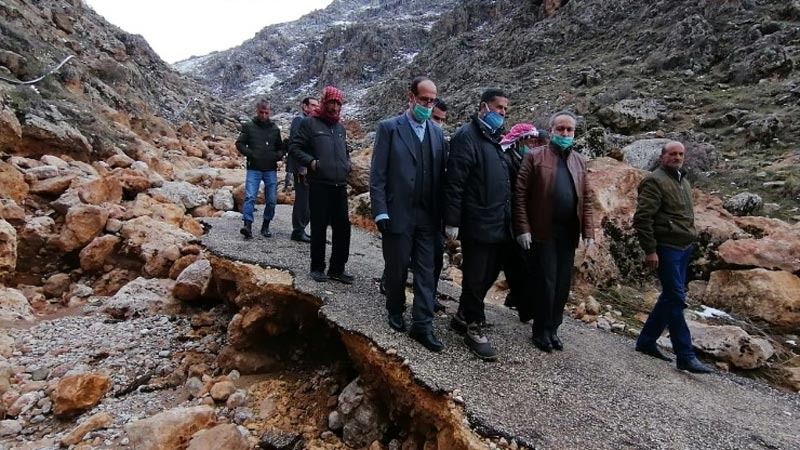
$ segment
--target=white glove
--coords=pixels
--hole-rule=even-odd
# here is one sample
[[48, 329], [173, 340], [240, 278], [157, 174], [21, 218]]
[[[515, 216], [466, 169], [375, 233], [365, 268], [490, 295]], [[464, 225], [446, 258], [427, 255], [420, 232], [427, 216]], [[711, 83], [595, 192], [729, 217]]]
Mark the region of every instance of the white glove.
[[529, 233], [526, 233], [519, 235], [516, 237], [516, 241], [522, 248], [526, 250], [530, 250], [532, 241], [531, 234]]
[[456, 240], [458, 236], [459, 229], [458, 227], [446, 226], [445, 229], [445, 233], [448, 238], [452, 240]]
[[593, 245], [594, 243], [594, 239], [592, 238], [585, 238], [584, 241], [584, 245], [587, 249]]

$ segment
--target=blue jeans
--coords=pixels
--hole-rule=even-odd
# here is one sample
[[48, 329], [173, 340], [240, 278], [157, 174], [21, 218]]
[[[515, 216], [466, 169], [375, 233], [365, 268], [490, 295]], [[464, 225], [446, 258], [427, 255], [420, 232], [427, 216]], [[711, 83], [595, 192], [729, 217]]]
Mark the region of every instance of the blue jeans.
[[264, 220], [270, 221], [274, 216], [277, 199], [277, 171], [270, 171], [246, 170], [245, 197], [243, 211], [243, 220], [246, 222], [253, 222], [253, 214], [255, 202], [261, 182], [262, 180], [265, 185], [265, 191], [266, 203], [264, 213]]
[[670, 337], [675, 354], [679, 361], [686, 361], [695, 357], [691, 342], [691, 335], [683, 314], [683, 310], [686, 306], [686, 288], [688, 267], [694, 251], [694, 245], [684, 250], [662, 246], [658, 246], [656, 251], [659, 259], [658, 274], [662, 287], [662, 291], [646, 322], [636, 344], [642, 347], [654, 346], [666, 327], [669, 331]]

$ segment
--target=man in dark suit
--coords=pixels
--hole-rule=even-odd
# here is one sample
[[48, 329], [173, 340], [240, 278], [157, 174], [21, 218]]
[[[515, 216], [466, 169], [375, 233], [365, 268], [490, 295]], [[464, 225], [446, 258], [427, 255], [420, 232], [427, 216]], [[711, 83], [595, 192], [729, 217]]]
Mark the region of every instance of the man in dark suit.
[[389, 325], [395, 330], [406, 331], [406, 324], [403, 315], [405, 307], [405, 281], [410, 262], [414, 275], [413, 284], [414, 296], [410, 336], [431, 351], [440, 352], [444, 346], [432, 332], [435, 300], [434, 267], [435, 241], [437, 233], [441, 233], [442, 190], [446, 153], [446, 144], [442, 130], [430, 120], [437, 93], [436, 85], [427, 77], [417, 77], [412, 81], [408, 95], [408, 108], [403, 114], [383, 121], [379, 124], [375, 139], [370, 172], [370, 193], [373, 213], [378, 228], [382, 235], [382, 244], [385, 263], [387, 308]]

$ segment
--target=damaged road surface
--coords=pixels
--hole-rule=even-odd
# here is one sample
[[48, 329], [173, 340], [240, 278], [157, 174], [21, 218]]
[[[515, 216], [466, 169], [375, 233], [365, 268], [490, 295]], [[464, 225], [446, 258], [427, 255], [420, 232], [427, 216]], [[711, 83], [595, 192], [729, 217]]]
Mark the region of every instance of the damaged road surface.
[[[488, 448], [485, 438], [500, 439], [533, 448], [654, 449], [690, 448], [695, 449], [800, 449], [800, 397], [736, 375], [719, 373], [701, 377], [675, 370], [674, 366], [636, 353], [632, 339], [592, 328], [566, 317], [562, 329], [566, 350], [545, 355], [530, 344], [530, 326], [520, 323], [512, 311], [487, 303], [487, 320], [495, 325], [487, 333], [499, 353], [498, 363], [484, 363], [472, 355], [463, 344], [462, 337], [448, 328], [449, 316], [435, 319], [434, 330], [447, 347], [439, 354], [429, 353], [405, 334], [392, 331], [386, 323], [384, 301], [376, 281], [383, 269], [379, 237], [354, 228], [348, 270], [357, 280], [350, 286], [335, 282], [317, 283], [309, 278], [309, 245], [289, 240], [291, 206], [279, 205], [272, 226], [273, 238], [244, 241], [239, 234], [240, 220], [225, 218], [206, 220], [212, 227], [202, 241], [210, 253], [219, 258], [286, 270], [294, 274], [293, 287], [298, 295], [318, 301], [320, 316], [337, 332], [360, 373], [376, 384], [401, 408], [417, 409], [408, 414], [436, 428], [438, 448]], [[455, 304], [447, 301], [448, 313], [455, 313]]]

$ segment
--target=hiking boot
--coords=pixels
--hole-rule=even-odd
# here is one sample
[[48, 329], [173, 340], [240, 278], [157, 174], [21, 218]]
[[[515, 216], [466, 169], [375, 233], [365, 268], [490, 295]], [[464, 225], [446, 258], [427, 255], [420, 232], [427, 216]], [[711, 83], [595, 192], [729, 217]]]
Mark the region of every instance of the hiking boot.
[[269, 229], [270, 221], [266, 220], [263, 220], [261, 228], [260, 233], [263, 237], [267, 238], [272, 237], [272, 234]]
[[251, 239], [252, 237], [252, 221], [244, 221], [244, 226], [240, 229], [240, 233], [244, 236], [245, 239]]
[[335, 280], [348, 285], [354, 283], [354, 276], [351, 275], [345, 272], [338, 273], [334, 273], [328, 272], [328, 279]]
[[476, 356], [485, 361], [494, 361], [498, 358], [496, 352], [489, 342], [487, 337], [483, 334], [480, 324], [474, 323], [467, 326], [466, 332], [464, 340], [467, 346]]
[[320, 271], [310, 271], [310, 276], [314, 281], [319, 282], [326, 282], [328, 281], [328, 277], [324, 272]]

